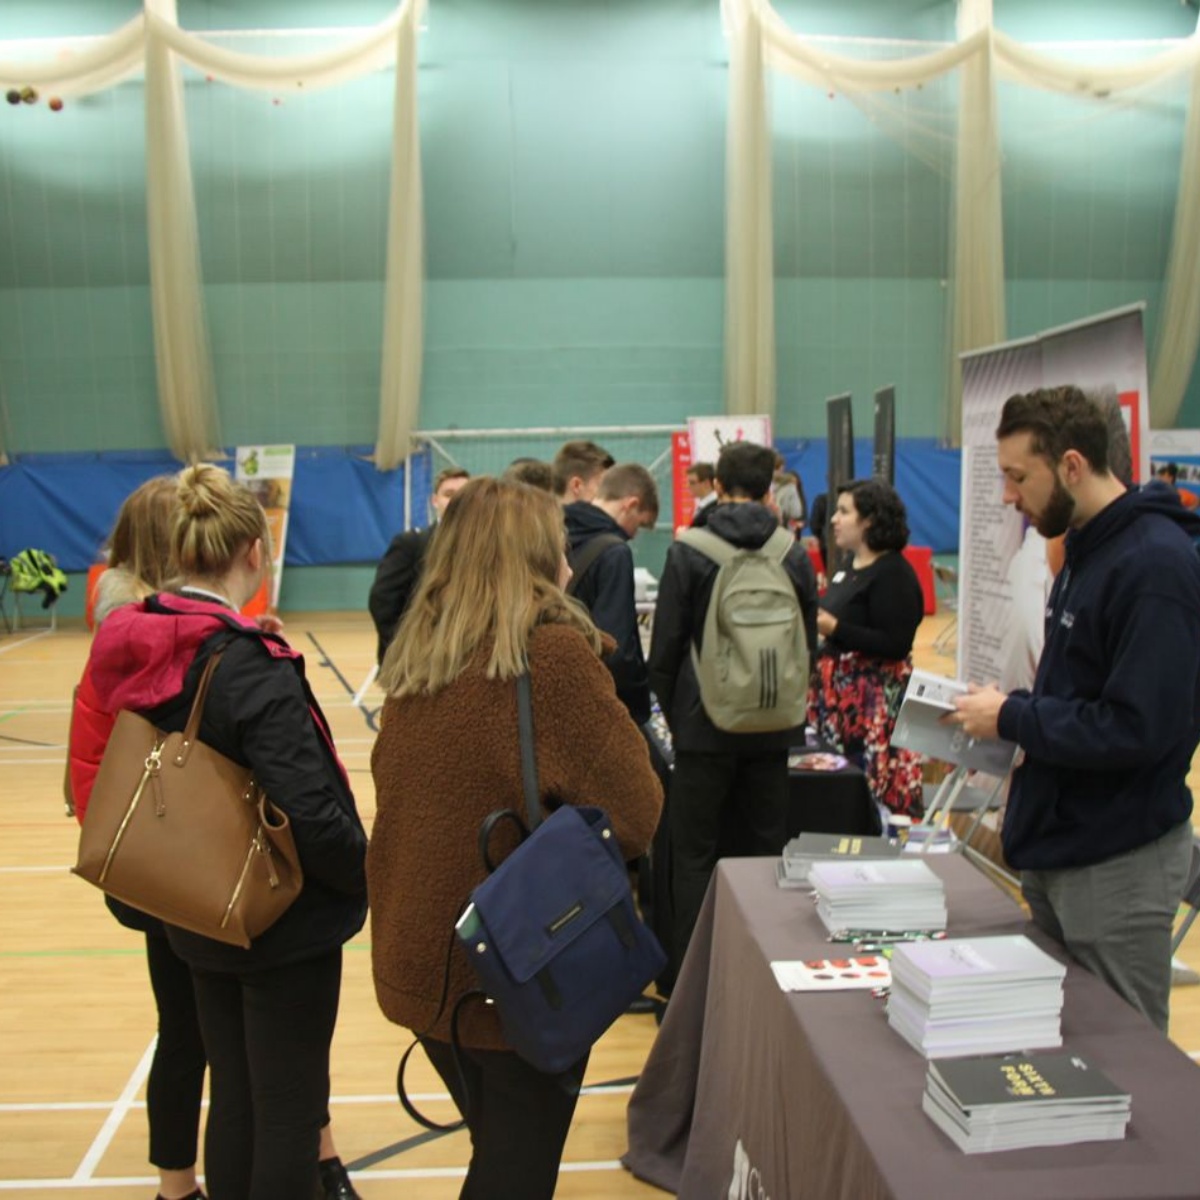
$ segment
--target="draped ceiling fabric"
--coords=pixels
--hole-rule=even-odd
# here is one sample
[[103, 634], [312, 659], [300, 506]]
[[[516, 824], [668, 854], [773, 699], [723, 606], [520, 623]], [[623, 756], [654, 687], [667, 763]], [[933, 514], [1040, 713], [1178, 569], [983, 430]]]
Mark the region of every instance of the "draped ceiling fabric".
[[[991, 0], [959, 0], [958, 42], [910, 57], [871, 61], [837, 54], [791, 31], [766, 0], [720, 0], [731, 47], [727, 222], [726, 405], [729, 412], [775, 412], [775, 352], [769, 122], [764, 71], [769, 67], [864, 105], [870, 94], [917, 87], [960, 67], [959, 156], [956, 164], [952, 364], [960, 351], [1003, 338], [1003, 270], [995, 80], [1104, 101], [1179, 77], [1190, 80], [1190, 103], [1165, 294], [1154, 353], [1151, 394], [1152, 424], [1172, 425], [1193, 370], [1200, 338], [1200, 296], [1195, 286], [1200, 259], [1200, 38], [1196, 35], [1140, 62], [1084, 63], [1025, 47], [993, 27]], [[97, 92], [146, 71], [148, 199], [152, 304], [164, 427], [172, 452], [185, 461], [210, 453], [218, 436], [178, 59], [229, 85], [271, 91], [284, 87], [323, 88], [396, 64], [395, 102], [377, 465], [386, 469], [403, 459], [418, 414], [422, 363], [422, 206], [417, 114], [415, 33], [425, 0], [403, 0], [392, 15], [360, 36], [318, 54], [282, 57], [235, 53], [178, 28], [174, 0], [146, 0], [144, 13], [104, 38], [82, 40], [69, 59], [0, 62], [0, 89], [32, 85], [65, 98]]]
[[178, 27], [175, 0], [145, 0], [144, 12], [107, 37], [82, 40], [72, 56], [45, 61], [0, 61], [0, 91], [30, 85], [63, 98], [85, 96], [113, 86], [144, 70], [150, 284], [160, 404], [168, 447], [183, 462], [214, 456], [220, 439], [205, 310], [180, 61], [225, 84], [268, 92], [295, 87], [311, 91], [329, 87], [396, 65], [388, 260], [382, 338], [381, 400], [376, 460], [381, 469], [393, 467], [404, 457], [419, 410], [422, 345], [422, 208], [416, 100], [416, 29], [427, 0], [403, 0], [393, 14], [357, 37], [316, 54], [285, 56], [253, 55], [227, 50]]
[[[739, 413], [752, 380], [757, 388], [757, 411], [774, 415], [773, 364], [774, 358], [772, 238], [769, 211], [771, 188], [769, 161], [770, 127], [762, 74], [764, 65], [814, 87], [841, 94], [868, 111], [870, 94], [919, 87], [956, 69], [961, 70], [953, 230], [949, 231], [953, 268], [952, 357], [947, 366], [954, 373], [960, 352], [1004, 340], [1004, 274], [996, 79], [1104, 103], [1181, 76], [1192, 81], [1165, 295], [1153, 359], [1150, 405], [1152, 425], [1169, 428], [1178, 414], [1200, 344], [1200, 171], [1200, 31], [1141, 62], [1094, 63], [1056, 57], [1020, 44], [994, 27], [991, 0], [959, 0], [957, 43], [921, 54], [875, 61], [836, 54], [815, 39], [806, 39], [789, 28], [767, 0], [721, 0], [724, 26], [730, 41], [730, 138], [736, 132], [752, 150], [731, 151], [727, 213], [726, 408]], [[958, 439], [957, 404], [951, 400], [947, 433]]]

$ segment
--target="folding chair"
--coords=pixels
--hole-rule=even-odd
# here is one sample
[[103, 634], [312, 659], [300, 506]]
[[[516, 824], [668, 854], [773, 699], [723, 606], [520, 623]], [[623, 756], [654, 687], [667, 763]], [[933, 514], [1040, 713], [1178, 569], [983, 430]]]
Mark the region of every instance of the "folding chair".
[[17, 615], [15, 594], [11, 592], [11, 568], [7, 559], [0, 556], [0, 618], [3, 622], [6, 632], [11, 634], [14, 630], [14, 620], [18, 619]]
[[947, 565], [934, 563], [933, 569], [937, 580], [949, 590], [945, 603], [948, 610], [955, 614], [932, 643], [932, 649], [939, 654], [952, 654], [958, 627], [957, 602], [957, 589], [958, 577], [956, 569]]

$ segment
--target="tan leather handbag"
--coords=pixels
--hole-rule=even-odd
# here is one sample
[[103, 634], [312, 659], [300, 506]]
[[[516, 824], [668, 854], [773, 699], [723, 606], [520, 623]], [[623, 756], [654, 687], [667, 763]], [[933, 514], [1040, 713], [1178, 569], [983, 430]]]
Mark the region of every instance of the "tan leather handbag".
[[76, 873], [115, 898], [168, 923], [229, 944], [246, 947], [284, 913], [302, 889], [303, 875], [287, 815], [271, 804], [248, 770], [196, 739], [209, 684], [222, 655], [218, 651], [207, 662], [184, 732], [166, 734], [132, 711], [121, 710], [107, 744], [82, 825]]

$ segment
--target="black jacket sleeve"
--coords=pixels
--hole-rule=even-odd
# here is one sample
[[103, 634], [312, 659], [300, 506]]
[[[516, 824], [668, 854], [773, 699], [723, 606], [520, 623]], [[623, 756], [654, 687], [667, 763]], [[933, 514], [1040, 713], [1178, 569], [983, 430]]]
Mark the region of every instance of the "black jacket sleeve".
[[694, 631], [693, 589], [690, 585], [684, 545], [677, 543], [669, 547], [659, 585], [652, 633], [648, 668], [650, 686], [670, 725], [675, 688], [684, 659], [689, 653]]
[[378, 566], [368, 601], [368, 608], [377, 632], [377, 662], [382, 665], [382, 660], [416, 588], [429, 540], [430, 530], [409, 530], [393, 538]]
[[366, 895], [365, 868], [366, 837], [332, 745], [322, 745], [324, 737], [313, 714], [300, 676], [292, 661], [273, 658], [250, 639], [238, 638], [229, 646], [212, 680], [203, 725], [214, 724], [214, 746], [233, 744], [270, 799], [289, 818], [305, 877], [317, 880], [332, 890], [354, 896]]
[[818, 646], [817, 624], [818, 592], [815, 572], [808, 554], [801, 545], [798, 544], [789, 551], [784, 565], [794, 585], [803, 617], [808, 647], [811, 660], [815, 659]]

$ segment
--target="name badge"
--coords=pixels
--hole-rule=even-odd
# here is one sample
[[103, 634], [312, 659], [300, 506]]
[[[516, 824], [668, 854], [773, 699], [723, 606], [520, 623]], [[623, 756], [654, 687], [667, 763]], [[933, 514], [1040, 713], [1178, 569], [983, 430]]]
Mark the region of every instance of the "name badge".
[[845, 579], [846, 575], [845, 570], [839, 570], [832, 578], [832, 583], [840, 583]]

